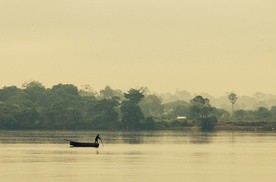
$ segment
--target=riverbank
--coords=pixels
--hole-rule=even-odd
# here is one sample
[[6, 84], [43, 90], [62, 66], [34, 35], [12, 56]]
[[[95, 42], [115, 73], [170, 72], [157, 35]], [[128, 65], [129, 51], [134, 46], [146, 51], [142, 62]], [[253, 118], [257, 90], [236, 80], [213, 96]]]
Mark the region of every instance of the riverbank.
[[[82, 129], [78, 128], [72, 129], [44, 129], [40, 128], [26, 129], [16, 129], [12, 130], [12, 129], [8, 130], [2, 129], [0, 127], [0, 131], [58, 131], [96, 131], [102, 132], [107, 131], [137, 131], [167, 131], [165, 130], [174, 131], [181, 131], [185, 132], [192, 131], [201, 131], [201, 129], [199, 125], [189, 124], [179, 124], [177, 125], [164, 125], [161, 127], [159, 126], [154, 129], [149, 130], [145, 129], [131, 130], [126, 130], [112, 129], [114, 130], [106, 129], [95, 129], [91, 128], [87, 129]], [[212, 131], [261, 131], [265, 132], [266, 131], [271, 132], [275, 131], [276, 133], [276, 122], [219, 122], [214, 126], [214, 130]]]
[[274, 122], [258, 122], [254, 123], [242, 122], [238, 122], [236, 123], [220, 123], [215, 126], [215, 130], [222, 131], [276, 131], [276, 123]]

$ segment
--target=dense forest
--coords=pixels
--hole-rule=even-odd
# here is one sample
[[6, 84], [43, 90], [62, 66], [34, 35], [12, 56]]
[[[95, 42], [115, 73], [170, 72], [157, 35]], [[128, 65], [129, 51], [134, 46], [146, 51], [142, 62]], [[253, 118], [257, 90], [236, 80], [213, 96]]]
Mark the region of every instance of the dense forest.
[[19, 129], [68, 130], [78, 129], [101, 130], [144, 130], [167, 129], [177, 129], [198, 128], [205, 131], [211, 131], [217, 128], [225, 128], [230, 126], [243, 127], [251, 126], [274, 130], [276, 123], [276, 106], [267, 107], [261, 106], [254, 109], [242, 109], [238, 107], [240, 98], [233, 92], [227, 96], [227, 102], [228, 106], [219, 108], [212, 105], [213, 98], [209, 99], [205, 94], [193, 96], [186, 92], [179, 92], [178, 95], [161, 95], [150, 93], [147, 88], [130, 89], [126, 92], [113, 89], [108, 85], [98, 93], [92, 90], [89, 85], [84, 85], [81, 89], [71, 84], [61, 84], [55, 85], [51, 88], [46, 88], [40, 83], [36, 81], [32, 81], [24, 84], [19, 88], [15, 86], [3, 87], [0, 91], [0, 129], [12, 130]]

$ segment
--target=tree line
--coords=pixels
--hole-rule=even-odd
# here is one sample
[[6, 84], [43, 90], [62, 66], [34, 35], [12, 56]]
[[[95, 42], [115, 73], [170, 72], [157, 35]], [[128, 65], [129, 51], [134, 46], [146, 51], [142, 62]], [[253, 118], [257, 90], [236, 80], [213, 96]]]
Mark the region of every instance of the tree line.
[[260, 125], [260, 123], [275, 123], [276, 115], [276, 105], [270, 108], [260, 107], [256, 110], [234, 110], [234, 106], [238, 98], [234, 92], [229, 95], [229, 102], [232, 106], [232, 112], [212, 106], [209, 99], [200, 95], [196, 96], [189, 101], [178, 100], [166, 103], [163, 103], [161, 97], [155, 94], [150, 93], [146, 88], [130, 89], [126, 92], [113, 89], [108, 85], [97, 94], [87, 84], [81, 89], [72, 84], [61, 84], [55, 85], [51, 88], [46, 88], [40, 83], [36, 81], [32, 81], [24, 84], [19, 88], [15, 86], [3, 87], [0, 91], [0, 129], [6, 129], [10, 130], [17, 129], [41, 129], [64, 130], [82, 129], [101, 130], [143, 130], [166, 129], [181, 129], [189, 127], [198, 127], [205, 131], [211, 131], [219, 124], [225, 124], [229, 123], [239, 125]]

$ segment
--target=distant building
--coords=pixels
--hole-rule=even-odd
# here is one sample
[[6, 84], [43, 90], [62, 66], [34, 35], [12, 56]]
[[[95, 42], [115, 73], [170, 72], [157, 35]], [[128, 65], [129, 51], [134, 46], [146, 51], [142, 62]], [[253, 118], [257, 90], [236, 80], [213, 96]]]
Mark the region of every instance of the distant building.
[[187, 118], [184, 116], [178, 116], [176, 119], [179, 121], [185, 121]]

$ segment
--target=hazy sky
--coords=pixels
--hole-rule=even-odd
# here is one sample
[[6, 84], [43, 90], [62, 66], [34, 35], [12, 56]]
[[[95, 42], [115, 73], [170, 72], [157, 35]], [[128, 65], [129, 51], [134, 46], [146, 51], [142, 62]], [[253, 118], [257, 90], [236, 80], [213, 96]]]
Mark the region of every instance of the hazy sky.
[[76, 85], [90, 84], [95, 90], [102, 89], [105, 85], [109, 85], [113, 88], [126, 90], [131, 87], [146, 86], [152, 91], [163, 92], [183, 89], [195, 93], [206, 92], [216, 95], [223, 95], [229, 91], [234, 91], [238, 94], [249, 94], [259, 91], [276, 95], [276, 0], [270, 0], [0, 0], [0, 86], [15, 85], [19, 86], [26, 81], [33, 80], [39, 81], [47, 87], [60, 83], [72, 83]]

